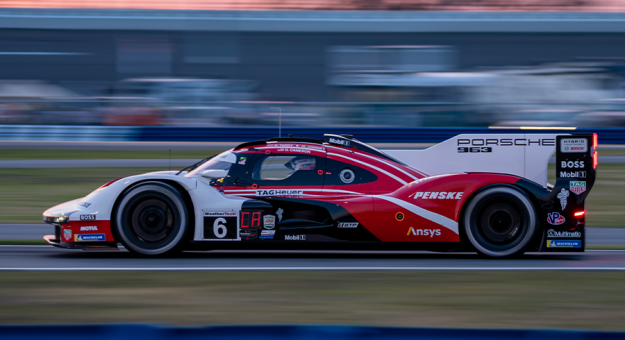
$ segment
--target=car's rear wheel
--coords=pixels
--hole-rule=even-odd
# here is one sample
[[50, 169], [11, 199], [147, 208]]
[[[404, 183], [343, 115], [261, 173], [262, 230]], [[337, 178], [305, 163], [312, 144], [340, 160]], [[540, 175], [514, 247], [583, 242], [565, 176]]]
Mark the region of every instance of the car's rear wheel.
[[465, 210], [464, 219], [464, 227], [467, 238], [479, 253], [492, 257], [510, 257], [522, 254], [527, 248], [534, 236], [537, 229], [537, 214], [530, 200], [524, 192], [511, 187], [498, 186], [485, 189], [473, 197]]
[[130, 251], [137, 254], [154, 256], [171, 254], [180, 251], [189, 228], [188, 223], [188, 213], [181, 193], [174, 187], [168, 184], [160, 182], [145, 182], [134, 187], [123, 194], [116, 210], [116, 230], [122, 244]]

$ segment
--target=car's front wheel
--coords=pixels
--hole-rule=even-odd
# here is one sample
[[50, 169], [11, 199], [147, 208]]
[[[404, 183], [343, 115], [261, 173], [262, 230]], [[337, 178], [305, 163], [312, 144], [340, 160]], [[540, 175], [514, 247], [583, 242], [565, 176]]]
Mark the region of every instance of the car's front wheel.
[[492, 257], [509, 257], [522, 254], [531, 242], [537, 230], [537, 215], [533, 205], [525, 193], [520, 190], [511, 187], [497, 186], [482, 190], [472, 198], [465, 210], [464, 219], [464, 230], [468, 239], [479, 253]]
[[116, 230], [121, 242], [129, 251], [137, 254], [154, 256], [170, 254], [180, 251], [189, 229], [189, 222], [187, 209], [181, 194], [176, 188], [168, 184], [160, 182], [145, 182], [131, 188], [123, 194], [116, 210], [115, 222]]

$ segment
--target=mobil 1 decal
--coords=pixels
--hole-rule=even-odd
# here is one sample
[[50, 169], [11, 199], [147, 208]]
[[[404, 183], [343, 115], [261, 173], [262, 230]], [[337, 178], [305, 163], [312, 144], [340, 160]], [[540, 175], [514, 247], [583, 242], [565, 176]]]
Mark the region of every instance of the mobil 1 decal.
[[237, 233], [238, 229], [237, 220], [238, 212], [204, 212], [204, 239], [215, 240], [230, 240], [237, 239]]

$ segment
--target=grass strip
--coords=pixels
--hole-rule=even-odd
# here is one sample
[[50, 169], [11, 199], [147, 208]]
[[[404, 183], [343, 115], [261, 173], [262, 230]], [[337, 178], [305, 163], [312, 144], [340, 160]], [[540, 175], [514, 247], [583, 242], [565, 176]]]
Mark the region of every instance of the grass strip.
[[154, 171], [163, 170], [158, 168], [40, 168], [36, 169], [0, 169], [0, 219], [0, 223], [41, 223], [41, 214], [48, 208], [67, 201], [85, 196], [103, 184], [118, 178]]
[[625, 330], [625, 284], [625, 272], [567, 272], [525, 271], [521, 272], [425, 271], [311, 272], [270, 272], [91, 272], [87, 274], [76, 272], [3, 272], [0, 276], [0, 324], [69, 324], [152, 323], [178, 325], [323, 324], [374, 325], [416, 327], [526, 328]]

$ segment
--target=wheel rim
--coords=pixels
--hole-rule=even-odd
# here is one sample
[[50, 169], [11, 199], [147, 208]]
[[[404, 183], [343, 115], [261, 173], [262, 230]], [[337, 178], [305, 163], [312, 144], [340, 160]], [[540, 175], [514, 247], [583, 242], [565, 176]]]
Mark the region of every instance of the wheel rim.
[[131, 217], [131, 228], [136, 236], [146, 242], [159, 242], [166, 238], [171, 232], [173, 228], [173, 218], [171, 210], [166, 203], [158, 199], [148, 199], [136, 205]]
[[512, 197], [505, 195], [492, 196], [487, 200], [481, 202], [475, 209], [476, 213], [472, 214], [471, 223], [471, 230], [474, 237], [478, 244], [491, 251], [498, 252], [509, 250], [514, 248], [518, 245], [525, 239], [528, 232], [528, 223], [529, 217], [526, 212], [522, 207], [521, 203]]
[[126, 203], [121, 214], [121, 224], [124, 236], [136, 247], [145, 253], [159, 252], [159, 249], [165, 249], [169, 248], [176, 243], [175, 239], [180, 237], [179, 231], [184, 220], [175, 202], [166, 194], [156, 191], [145, 191], [131, 197]]

